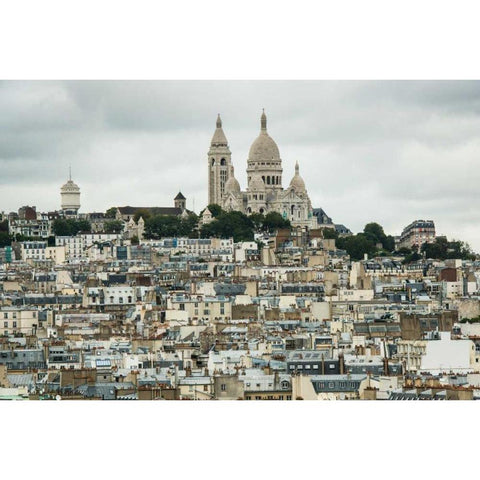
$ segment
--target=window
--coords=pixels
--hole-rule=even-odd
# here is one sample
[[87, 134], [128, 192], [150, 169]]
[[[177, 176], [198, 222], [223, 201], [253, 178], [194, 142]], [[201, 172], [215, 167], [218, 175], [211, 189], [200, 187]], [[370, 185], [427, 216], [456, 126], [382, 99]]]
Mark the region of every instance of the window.
[[4, 324], [4, 328], [8, 328], [8, 321], [5, 321]]
[[8, 319], [8, 313], [4, 313], [4, 319]]
[[221, 384], [221, 391], [226, 391], [226, 384]]

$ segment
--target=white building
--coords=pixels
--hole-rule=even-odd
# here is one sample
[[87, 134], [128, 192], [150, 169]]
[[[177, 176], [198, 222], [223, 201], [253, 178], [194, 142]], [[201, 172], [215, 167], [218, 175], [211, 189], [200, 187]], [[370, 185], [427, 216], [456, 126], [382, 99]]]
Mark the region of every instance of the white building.
[[426, 346], [425, 353], [421, 360], [420, 371], [427, 372], [435, 375], [443, 372], [450, 373], [466, 373], [473, 370], [473, 365], [475, 357], [475, 344], [470, 340], [452, 340], [450, 332], [437, 332], [438, 340], [430, 340], [426, 342]]
[[223, 131], [220, 116], [217, 117], [216, 129], [213, 136], [208, 154], [209, 202], [221, 205], [224, 209], [240, 211], [246, 214], [276, 212], [296, 226], [307, 226], [314, 229], [318, 224], [303, 179], [299, 173], [299, 166], [297, 161], [295, 168], [295, 173], [288, 187], [284, 189], [282, 185], [282, 161], [278, 147], [273, 139], [267, 132], [267, 118], [264, 112], [261, 117], [261, 127], [260, 134], [251, 145], [247, 161], [247, 173], [248, 185], [246, 191], [241, 191], [240, 185], [234, 175], [234, 171], [227, 139]]
[[61, 209], [63, 214], [68, 217], [76, 217], [80, 208], [80, 189], [77, 184], [74, 183], [71, 178], [71, 171], [70, 174], [69, 179], [61, 188]]

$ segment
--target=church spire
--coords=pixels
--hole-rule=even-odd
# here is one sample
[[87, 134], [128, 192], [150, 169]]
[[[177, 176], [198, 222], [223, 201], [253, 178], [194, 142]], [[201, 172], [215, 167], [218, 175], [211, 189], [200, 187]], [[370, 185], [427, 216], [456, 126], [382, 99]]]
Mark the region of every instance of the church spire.
[[267, 117], [266, 117], [264, 109], [263, 108], [263, 112], [261, 118], [261, 131], [262, 131], [266, 132], [267, 128]]
[[299, 175], [299, 164], [297, 159], [295, 166], [295, 174], [298, 175]]
[[227, 146], [228, 144], [227, 140], [222, 128], [222, 121], [220, 115], [221, 114], [218, 114], [216, 122], [216, 129], [213, 136], [211, 143], [212, 146], [217, 145]]

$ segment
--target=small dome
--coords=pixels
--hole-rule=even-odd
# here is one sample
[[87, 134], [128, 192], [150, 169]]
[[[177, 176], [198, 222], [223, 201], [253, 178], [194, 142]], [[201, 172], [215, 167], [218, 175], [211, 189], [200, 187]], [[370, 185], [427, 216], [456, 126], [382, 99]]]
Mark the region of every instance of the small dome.
[[280, 155], [278, 147], [274, 140], [267, 134], [266, 124], [267, 120], [264, 112], [261, 118], [261, 130], [260, 134], [250, 147], [249, 156], [249, 161], [251, 162], [280, 161]]
[[306, 191], [306, 188], [305, 183], [302, 177], [300, 176], [299, 171], [299, 167], [298, 162], [296, 162], [295, 169], [295, 174], [290, 183], [290, 187], [294, 188], [297, 191], [302, 192]]
[[232, 167], [232, 171], [231, 175], [227, 181], [225, 185], [225, 192], [228, 193], [232, 193], [237, 194], [235, 193], [240, 193], [241, 189], [240, 190], [240, 185], [237, 179], [234, 176], [233, 169]]

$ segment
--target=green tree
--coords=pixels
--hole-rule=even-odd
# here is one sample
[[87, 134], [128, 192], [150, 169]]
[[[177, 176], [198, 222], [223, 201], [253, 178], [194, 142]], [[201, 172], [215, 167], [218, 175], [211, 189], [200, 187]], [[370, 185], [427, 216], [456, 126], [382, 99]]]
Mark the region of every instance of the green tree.
[[117, 207], [111, 207], [105, 211], [105, 217], [110, 218], [114, 218], [116, 217]]
[[404, 264], [408, 264], [420, 260], [422, 257], [418, 252], [414, 251], [413, 252], [405, 256], [405, 257], [402, 262]]
[[122, 221], [116, 220], [112, 220], [104, 223], [104, 231], [107, 233], [119, 233], [123, 231], [123, 227], [124, 225]]
[[84, 232], [91, 232], [91, 223], [87, 220], [79, 220], [74, 223], [74, 229], [76, 229], [76, 230], [75, 234], [79, 232], [79, 231]]
[[180, 217], [179, 230], [179, 234], [183, 236], [187, 236], [190, 238], [196, 238], [198, 235], [198, 224], [199, 218], [195, 213], [191, 213], [186, 217]]
[[53, 224], [53, 231], [56, 236], [72, 236], [76, 235], [79, 231], [87, 232], [91, 232], [91, 224], [86, 220], [76, 220], [74, 219], [56, 218]]
[[131, 239], [131, 245], [139, 245], [139, 240], [138, 236], [133, 236]]
[[2, 230], [0, 230], [0, 247], [10, 246], [12, 241], [12, 237], [9, 235], [8, 231], [6, 232]]
[[412, 253], [412, 249], [411, 249], [407, 247], [403, 247], [399, 249], [398, 249], [397, 253], [404, 256], [408, 255]]
[[323, 228], [322, 231], [324, 240], [325, 239], [333, 239], [337, 240], [339, 237], [338, 233], [335, 228]]
[[462, 241], [456, 240], [448, 241], [446, 237], [437, 237], [433, 243], [424, 243], [419, 250], [424, 254], [426, 258], [438, 259], [441, 260], [458, 258], [456, 259], [472, 260], [476, 258], [476, 254], [473, 252], [468, 244]]
[[218, 217], [208, 224], [202, 226], [200, 234], [203, 237], [210, 238], [208, 237], [226, 238], [233, 237], [235, 242], [242, 241], [252, 241], [254, 238], [254, 225], [251, 219], [241, 212], [237, 211], [232, 211], [230, 212], [223, 212]]
[[158, 239], [164, 237], [174, 237], [179, 236], [180, 232], [181, 219], [177, 216], [165, 215], [155, 215], [146, 219], [145, 224], [145, 238], [151, 238]]
[[217, 217], [224, 212], [224, 211], [220, 205], [216, 204], [210, 204], [209, 203], [208, 208], [215, 219]]
[[291, 228], [290, 220], [284, 219], [280, 213], [276, 212], [270, 212], [265, 216], [264, 225], [264, 230], [271, 232], [278, 229], [287, 228]]
[[144, 221], [145, 221], [152, 216], [151, 212], [149, 210], [145, 209], [138, 209], [133, 218], [135, 222], [139, 222], [137, 221], [142, 217]]
[[346, 237], [340, 237], [336, 242], [337, 248], [346, 250], [352, 260], [361, 260], [364, 258], [364, 254], [368, 254], [369, 257], [373, 255], [376, 251], [376, 247], [374, 242], [370, 239], [363, 233], [358, 233], [358, 234]]
[[264, 214], [254, 212], [256, 213], [254, 213], [250, 214], [249, 217], [253, 224], [255, 231], [259, 232], [263, 229], [265, 218]]

